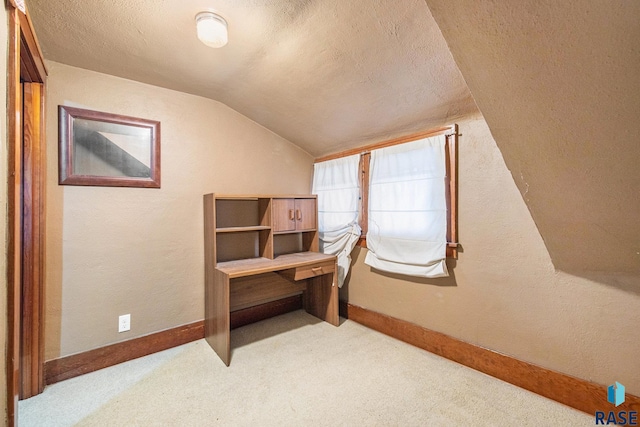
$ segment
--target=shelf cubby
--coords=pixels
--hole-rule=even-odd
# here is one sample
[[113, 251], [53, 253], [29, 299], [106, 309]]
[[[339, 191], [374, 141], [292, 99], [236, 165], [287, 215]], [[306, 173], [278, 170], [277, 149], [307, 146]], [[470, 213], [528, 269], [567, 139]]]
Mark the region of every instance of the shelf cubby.
[[272, 259], [277, 256], [299, 252], [318, 251], [317, 216], [316, 196], [306, 195], [249, 196], [243, 195], [221, 195], [212, 193], [204, 196], [205, 212], [205, 246], [211, 250], [206, 262], [212, 262], [214, 267], [217, 263], [256, 258]]

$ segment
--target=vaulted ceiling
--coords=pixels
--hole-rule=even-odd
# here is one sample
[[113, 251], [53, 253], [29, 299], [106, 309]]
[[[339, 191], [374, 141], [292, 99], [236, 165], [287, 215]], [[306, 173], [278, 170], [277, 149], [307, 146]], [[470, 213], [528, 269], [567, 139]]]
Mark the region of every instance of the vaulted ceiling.
[[[202, 96], [222, 102], [316, 156], [449, 123], [477, 108], [440, 32], [423, 0], [383, 1], [359, 0], [135, 0], [32, 0], [27, 3], [46, 59]], [[195, 14], [208, 9], [215, 9], [228, 21], [229, 43], [221, 49], [208, 48], [196, 38]]]
[[[317, 156], [455, 121], [480, 107], [557, 268], [640, 293], [640, 24], [640, 2], [628, 0], [455, 0], [189, 0], [30, 0], [28, 4], [46, 59], [190, 93], [220, 101]], [[197, 12], [213, 8], [229, 21], [229, 44], [219, 50], [208, 48], [196, 39], [194, 19]]]

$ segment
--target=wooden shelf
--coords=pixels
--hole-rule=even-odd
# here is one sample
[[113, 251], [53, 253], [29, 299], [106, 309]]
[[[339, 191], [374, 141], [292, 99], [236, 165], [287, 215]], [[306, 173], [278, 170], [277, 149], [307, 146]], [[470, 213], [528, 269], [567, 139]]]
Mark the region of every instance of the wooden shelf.
[[225, 194], [215, 193], [215, 198], [219, 200], [251, 200], [268, 199], [299, 198], [315, 198], [315, 195], [299, 194]]
[[226, 195], [220, 195], [216, 194], [216, 199], [218, 200], [239, 201], [256, 201], [260, 199], [261, 198], [256, 196], [252, 196]]
[[244, 226], [240, 227], [230, 227], [216, 228], [216, 232], [219, 233], [225, 233], [244, 232], [268, 230], [272, 228], [269, 226]]
[[305, 230], [301, 230], [283, 231], [274, 231], [273, 234], [275, 235], [279, 235], [294, 234], [299, 233], [314, 232], [317, 230], [313, 229], [309, 229]]
[[278, 256], [273, 259], [262, 258], [264, 257], [229, 261], [218, 263], [217, 269], [226, 274], [231, 278], [241, 277], [259, 274], [272, 271], [280, 270], [284, 268], [291, 268], [312, 265], [325, 261], [334, 261], [336, 256], [323, 254], [318, 252], [299, 252], [297, 253], [287, 254]]

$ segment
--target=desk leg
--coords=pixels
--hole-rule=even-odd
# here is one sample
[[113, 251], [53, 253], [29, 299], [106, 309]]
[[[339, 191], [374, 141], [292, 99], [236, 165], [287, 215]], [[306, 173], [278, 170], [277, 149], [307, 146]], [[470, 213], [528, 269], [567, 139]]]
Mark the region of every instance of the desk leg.
[[229, 276], [217, 270], [214, 271], [213, 283], [208, 283], [205, 295], [205, 338], [209, 344], [227, 366], [230, 364], [230, 322], [229, 299]]
[[320, 276], [307, 279], [307, 288], [305, 292], [303, 301], [305, 310], [309, 313], [336, 326], [339, 326], [338, 294], [337, 277], [335, 273], [331, 273]]

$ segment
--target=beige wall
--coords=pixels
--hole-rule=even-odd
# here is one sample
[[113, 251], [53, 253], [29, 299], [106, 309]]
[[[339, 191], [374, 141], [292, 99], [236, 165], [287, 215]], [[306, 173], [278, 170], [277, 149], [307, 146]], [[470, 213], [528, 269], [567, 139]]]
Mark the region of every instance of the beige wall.
[[[6, 385], [7, 315], [6, 309], [7, 295], [6, 247], [7, 243], [6, 237], [7, 233], [7, 186], [6, 182], [8, 161], [7, 144], [7, 94], [6, 90], [7, 82], [5, 76], [5, 83], [0, 85], [0, 176], [2, 180], [0, 187], [0, 241], [4, 242], [3, 251], [4, 255], [0, 257], [0, 319], [0, 343], [2, 343], [2, 357], [0, 361], [0, 420], [0, 424], [5, 425], [7, 412]], [[8, 33], [8, 16], [6, 8], [2, 7], [0, 11], [0, 71], [7, 77]]]
[[460, 121], [459, 168], [459, 235], [463, 250], [453, 268], [451, 278], [428, 280], [406, 280], [372, 271], [363, 261], [366, 250], [356, 250], [350, 281], [342, 291], [342, 298], [348, 297], [350, 303], [415, 323], [433, 330], [552, 369], [605, 385], [619, 380], [631, 394], [640, 395], [640, 342], [637, 331], [640, 320], [640, 279], [632, 276], [617, 276], [618, 286], [614, 287], [597, 282], [555, 271], [545, 245], [483, 118], [479, 116]]
[[[46, 360], [64, 356], [203, 319], [204, 286], [202, 194], [212, 192], [237, 193], [309, 193], [313, 159], [307, 153], [224, 105], [211, 100], [56, 63], [50, 61], [47, 100], [48, 190], [47, 238]], [[162, 189], [150, 189], [64, 186], [57, 185], [57, 108], [59, 104], [68, 105], [161, 121], [162, 151]], [[117, 330], [118, 315], [131, 313], [131, 331], [119, 334]]]

